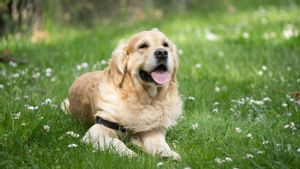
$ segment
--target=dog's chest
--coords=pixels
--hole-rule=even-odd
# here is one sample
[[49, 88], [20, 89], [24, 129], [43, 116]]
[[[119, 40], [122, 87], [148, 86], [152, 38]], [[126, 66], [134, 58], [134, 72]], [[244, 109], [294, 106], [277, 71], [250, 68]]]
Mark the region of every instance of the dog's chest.
[[167, 128], [175, 124], [177, 120], [181, 113], [181, 109], [182, 105], [180, 100], [177, 101], [179, 102], [162, 102], [156, 101], [150, 104], [144, 105], [133, 105], [135, 106], [129, 108], [126, 112], [126, 116], [122, 113], [123, 118], [121, 117], [122, 118], [122, 122], [124, 126], [134, 131], [134, 132], [138, 132], [150, 130], [157, 128]]

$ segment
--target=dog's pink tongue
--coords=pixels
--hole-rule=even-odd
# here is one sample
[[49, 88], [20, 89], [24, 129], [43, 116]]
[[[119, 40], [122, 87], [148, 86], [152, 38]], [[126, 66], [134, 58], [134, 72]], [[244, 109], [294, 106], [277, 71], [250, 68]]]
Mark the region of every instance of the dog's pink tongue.
[[151, 76], [154, 81], [159, 84], [161, 84], [161, 85], [166, 83], [170, 81], [171, 77], [169, 73], [167, 72], [157, 71], [155, 71], [151, 73]]

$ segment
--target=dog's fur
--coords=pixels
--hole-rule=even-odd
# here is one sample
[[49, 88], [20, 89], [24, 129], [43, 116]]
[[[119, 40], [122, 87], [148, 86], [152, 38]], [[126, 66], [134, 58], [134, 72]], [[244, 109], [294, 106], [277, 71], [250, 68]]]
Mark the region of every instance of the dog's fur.
[[[182, 106], [182, 102], [177, 89], [176, 75], [176, 71], [178, 67], [178, 57], [176, 47], [165, 35], [154, 28], [154, 30], [141, 32], [134, 35], [127, 41], [120, 44], [113, 53], [108, 66], [105, 70], [87, 73], [81, 76], [74, 82], [69, 90], [68, 100], [64, 101], [63, 108], [74, 116], [79, 120], [83, 120], [92, 125], [83, 138], [83, 142], [93, 144], [93, 146], [102, 150], [110, 148], [122, 155], [132, 156], [136, 154], [127, 147], [121, 140], [123, 133], [95, 123], [95, 117], [100, 115], [103, 119], [118, 123], [130, 131], [125, 133], [133, 143], [141, 147], [144, 151], [153, 155], [159, 155], [179, 160], [180, 158], [179, 154], [171, 150], [165, 140], [166, 130], [170, 127], [174, 125], [181, 114]], [[140, 69], [150, 71], [155, 65], [154, 51], [159, 48], [163, 48], [168, 51], [168, 57], [167, 64], [171, 80], [165, 84], [157, 84], [150, 82], [143, 81], [138, 73]], [[147, 43], [147, 47], [138, 47], [142, 43]]]

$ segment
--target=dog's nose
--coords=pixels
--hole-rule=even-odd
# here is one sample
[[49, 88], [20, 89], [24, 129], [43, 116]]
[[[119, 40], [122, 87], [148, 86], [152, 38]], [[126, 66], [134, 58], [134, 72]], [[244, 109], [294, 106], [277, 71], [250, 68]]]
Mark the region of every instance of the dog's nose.
[[162, 60], [163, 60], [167, 59], [168, 55], [168, 51], [162, 48], [159, 48], [155, 50], [154, 55], [157, 59]]

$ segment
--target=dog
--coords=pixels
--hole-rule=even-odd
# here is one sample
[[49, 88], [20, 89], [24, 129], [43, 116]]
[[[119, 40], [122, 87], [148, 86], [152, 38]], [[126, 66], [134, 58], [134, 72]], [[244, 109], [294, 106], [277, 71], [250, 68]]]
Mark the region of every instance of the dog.
[[84, 143], [90, 143], [96, 148], [102, 150], [112, 150], [121, 155], [134, 156], [137, 154], [129, 149], [123, 142], [125, 138], [141, 148], [147, 153], [177, 160], [181, 159], [180, 155], [170, 148], [165, 139], [167, 129], [175, 125], [177, 120], [182, 113], [182, 108], [183, 104], [177, 88], [176, 72], [178, 68], [178, 62], [179, 60], [175, 44], [157, 29], [147, 31], [143, 31], [136, 34], [131, 37], [126, 41], [119, 44], [113, 52], [107, 68], [102, 71], [98, 71], [86, 73], [79, 77], [71, 86], [68, 93], [68, 99], [64, 100], [62, 104], [62, 109], [79, 120], [87, 123], [91, 126], [82, 139]]

